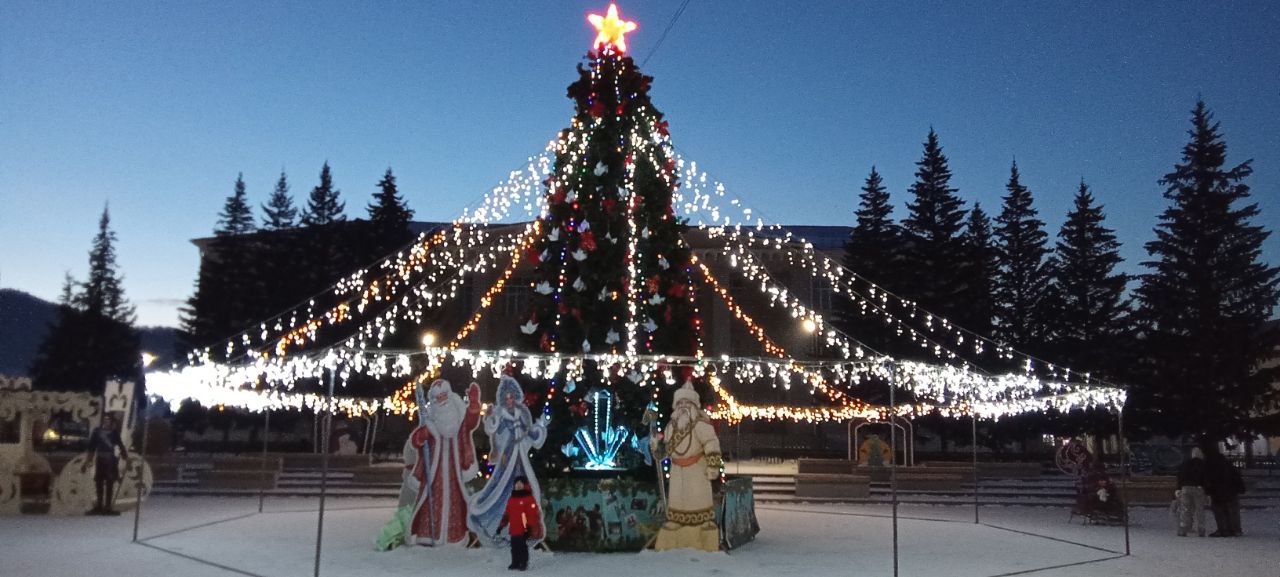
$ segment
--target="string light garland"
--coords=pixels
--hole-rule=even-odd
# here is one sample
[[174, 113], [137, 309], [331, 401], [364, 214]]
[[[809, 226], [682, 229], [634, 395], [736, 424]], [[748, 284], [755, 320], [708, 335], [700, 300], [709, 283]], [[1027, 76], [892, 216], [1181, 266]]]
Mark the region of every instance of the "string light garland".
[[[589, 170], [598, 178], [611, 169], [589, 153], [592, 135], [606, 122], [623, 125], [624, 107], [571, 120], [571, 127], [451, 225], [422, 237], [408, 248], [341, 279], [327, 292], [213, 348], [194, 352], [185, 367], [148, 373], [149, 392], [172, 402], [189, 397], [203, 404], [252, 410], [327, 407], [350, 415], [386, 411], [408, 415], [414, 409], [413, 388], [447, 365], [497, 377], [516, 363], [531, 378], [549, 380], [543, 419], [549, 419], [552, 399], [586, 377], [589, 366], [651, 388], [656, 403], [661, 384], [676, 385], [675, 368], [707, 381], [716, 397], [711, 400], [713, 417], [739, 423], [740, 420], [842, 421], [854, 418], [881, 419], [935, 412], [993, 418], [1029, 411], [1101, 406], [1115, 409], [1124, 402], [1124, 391], [1083, 374], [1084, 382], [1073, 382], [1071, 369], [1047, 363], [972, 332], [889, 292], [816, 251], [812, 244], [777, 225], [769, 225], [674, 150], [658, 113], [641, 102], [626, 111], [631, 128], [615, 144], [627, 148], [621, 179], [608, 180], [625, 203], [624, 276], [599, 296], [603, 302], [626, 301], [600, 329], [608, 347], [561, 341], [566, 286], [577, 290], [582, 278], [570, 280], [570, 258], [582, 260], [582, 244], [591, 242], [587, 210], [615, 192], [580, 187]], [[641, 217], [675, 221], [675, 214], [645, 213], [635, 188], [639, 168], [653, 169], [689, 223], [719, 245], [725, 263], [750, 286], [755, 286], [768, 306], [782, 310], [806, 332], [816, 335], [823, 348], [814, 354], [836, 358], [795, 359], [746, 311], [682, 238], [675, 239], [687, 260], [641, 241], [651, 229], [640, 226]], [[538, 322], [551, 322], [544, 351], [469, 349], [461, 346], [475, 331], [526, 255], [539, 264], [552, 259], [559, 274], [530, 285], [558, 305], [550, 318], [528, 320], [532, 331]], [[893, 334], [930, 351], [940, 363], [892, 359], [828, 324], [822, 314], [780, 284], [755, 254], [762, 251], [783, 256], [789, 266], [828, 283], [864, 314], [879, 314]], [[418, 350], [388, 350], [381, 347], [402, 319], [422, 325], [427, 311], [455, 302], [466, 282], [508, 263], [484, 292], [477, 307], [446, 345]], [[707, 355], [698, 300], [703, 286], [719, 299], [762, 347], [765, 357]], [[406, 384], [385, 399], [336, 398], [328, 406], [323, 396], [293, 390], [301, 382], [330, 371], [345, 383], [353, 375], [406, 379]], [[654, 355], [654, 317], [660, 318], [664, 299], [687, 299], [693, 355]], [[766, 381], [787, 388], [802, 383], [824, 406], [754, 405], [740, 402], [725, 381], [745, 384]], [[600, 53], [589, 70], [593, 84], [601, 73], [601, 58], [620, 58], [635, 24], [621, 19], [612, 4], [605, 16], [590, 15]], [[874, 379], [911, 393], [912, 403], [894, 407], [873, 406], [850, 396], [853, 388]], [[991, 375], [967, 359], [969, 356], [1021, 362], [1023, 371]], [[577, 196], [552, 219], [551, 199], [567, 192]], [[559, 242], [555, 255], [532, 252], [539, 237]], [[520, 210], [532, 221], [504, 229], [497, 224]], [[615, 102], [625, 102], [617, 77], [610, 81]], [[664, 289], [652, 271], [672, 269]], [[412, 360], [425, 357], [425, 369]]]

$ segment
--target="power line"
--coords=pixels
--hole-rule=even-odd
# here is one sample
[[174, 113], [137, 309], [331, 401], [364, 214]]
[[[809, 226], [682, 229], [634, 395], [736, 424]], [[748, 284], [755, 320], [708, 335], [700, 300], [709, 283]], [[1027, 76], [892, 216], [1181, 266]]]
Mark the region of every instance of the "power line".
[[684, 0], [674, 14], [662, 32], [656, 43], [641, 63], [641, 67], [645, 66], [654, 55], [687, 7], [691, 0]]

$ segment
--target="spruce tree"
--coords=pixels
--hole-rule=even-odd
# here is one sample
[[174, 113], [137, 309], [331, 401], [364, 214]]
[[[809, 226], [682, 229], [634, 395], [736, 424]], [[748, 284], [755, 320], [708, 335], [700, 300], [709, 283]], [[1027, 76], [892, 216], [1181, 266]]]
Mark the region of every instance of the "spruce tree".
[[216, 231], [217, 235], [236, 236], [250, 234], [256, 230], [253, 215], [247, 197], [243, 174], [239, 173], [237, 177], [232, 195], [226, 199], [223, 209], [219, 215], [218, 227]]
[[63, 289], [63, 298], [53, 325], [39, 348], [31, 369], [35, 387], [43, 390], [80, 391], [101, 394], [108, 379], [137, 380], [140, 368], [140, 356], [138, 335], [133, 328], [134, 309], [125, 296], [121, 276], [117, 268], [115, 247], [116, 237], [110, 226], [109, 210], [104, 209], [89, 257], [89, 274], [84, 284], [77, 284], [68, 273]]
[[1261, 217], [1256, 203], [1250, 202], [1250, 187], [1244, 182], [1252, 173], [1251, 160], [1226, 168], [1226, 143], [1204, 102], [1198, 101], [1192, 114], [1192, 127], [1179, 164], [1160, 181], [1170, 202], [1155, 230], [1156, 237], [1144, 247], [1153, 259], [1142, 264], [1147, 269], [1136, 292], [1144, 348], [1143, 372], [1133, 387], [1130, 404], [1152, 432], [1167, 434], [1203, 434], [1214, 440], [1253, 432], [1249, 419], [1273, 399], [1277, 367], [1262, 368], [1280, 343], [1280, 334], [1270, 319], [1280, 297], [1280, 270], [1261, 261], [1262, 244], [1270, 233], [1254, 222]]
[[289, 187], [286, 174], [282, 171], [273, 191], [270, 196], [267, 204], [262, 206], [265, 217], [262, 222], [262, 229], [270, 231], [276, 231], [289, 229], [296, 226], [297, 211], [289, 192]]
[[[538, 238], [527, 254], [533, 268], [531, 312], [521, 327], [527, 348], [547, 353], [582, 354], [695, 355], [700, 337], [700, 322], [695, 318], [692, 252], [681, 238], [686, 226], [674, 215], [673, 194], [678, 185], [675, 160], [666, 139], [667, 125], [649, 98], [651, 78], [640, 73], [632, 59], [608, 43], [590, 54], [567, 91], [576, 106], [573, 124], [562, 132], [552, 177], [547, 182], [547, 207]], [[611, 392], [615, 422], [642, 436], [647, 429], [640, 420], [649, 402], [668, 408], [674, 389], [660, 376], [655, 382], [635, 381], [606, 367], [588, 363], [582, 377], [566, 383], [564, 373], [549, 381], [529, 386], [540, 399], [532, 409], [551, 416], [547, 439], [538, 459], [550, 471], [561, 475], [570, 463], [561, 448], [572, 441], [575, 430], [591, 421], [579, 410], [591, 389], [598, 387]], [[683, 378], [675, 371], [671, 378], [677, 386]], [[710, 390], [702, 390], [703, 399], [711, 399]]]
[[89, 272], [79, 297], [80, 308], [90, 315], [98, 316], [131, 326], [135, 318], [135, 309], [124, 297], [123, 278], [117, 269], [115, 245], [117, 237], [110, 227], [109, 209], [104, 207], [99, 223], [98, 232], [94, 239], [89, 259]]
[[995, 302], [994, 289], [998, 266], [996, 249], [992, 235], [990, 219], [981, 208], [979, 203], [975, 202], [967, 220], [963, 238], [966, 254], [964, 261], [967, 267], [967, 290], [964, 300], [967, 304], [966, 309], [958, 314], [955, 320], [964, 327], [985, 336], [991, 336], [995, 311]]
[[1127, 309], [1124, 297], [1128, 276], [1114, 271], [1122, 260], [1119, 254], [1120, 245], [1113, 231], [1104, 225], [1103, 207], [1096, 202], [1086, 183], [1081, 179], [1073, 206], [1059, 232], [1050, 268], [1051, 278], [1047, 297], [1052, 325], [1049, 337], [1052, 358], [1079, 370], [1108, 371], [1115, 368], [1122, 334], [1126, 330]]
[[[859, 208], [855, 211], [856, 223], [844, 250], [844, 266], [860, 276], [890, 291], [899, 284], [897, 276], [900, 257], [901, 229], [891, 218], [892, 210], [889, 191], [884, 186], [882, 177], [873, 165], [859, 195]], [[884, 332], [883, 325], [877, 318], [865, 315], [860, 304], [848, 298], [835, 299], [838, 320], [845, 331], [878, 350], [886, 350], [891, 340]]]
[[380, 258], [408, 243], [413, 238], [409, 225], [414, 215], [398, 192], [396, 181], [391, 169], [388, 167], [383, 177], [378, 183], [378, 192], [375, 193], [373, 202], [367, 206], [371, 236], [370, 245], [372, 252], [371, 258]]
[[994, 231], [999, 266], [995, 284], [996, 306], [996, 334], [999, 339], [1015, 347], [1036, 349], [1043, 348], [1045, 319], [1044, 298], [1049, 272], [1046, 260], [1048, 236], [1035, 208], [1030, 190], [1020, 182], [1016, 161], [1011, 167], [1001, 212], [997, 218]]
[[845, 247], [845, 265], [857, 274], [891, 290], [893, 285], [897, 258], [896, 253], [901, 243], [901, 232], [899, 226], [891, 219], [892, 207], [888, 190], [884, 187], [882, 178], [873, 165], [859, 196], [859, 209], [855, 212], [856, 224]]
[[346, 220], [344, 212], [345, 203], [339, 201], [340, 191], [333, 187], [332, 177], [329, 165], [325, 162], [322, 167], [319, 184], [311, 190], [307, 206], [302, 216], [302, 224], [306, 226], [323, 226]]
[[242, 175], [237, 177], [232, 195], [226, 198], [201, 265], [195, 293], [189, 300], [183, 312], [183, 327], [193, 345], [202, 346], [232, 336], [263, 316], [260, 294], [264, 279], [259, 276], [259, 243], [254, 233], [256, 228], [246, 193]]
[[908, 214], [902, 223], [906, 259], [905, 282], [899, 293], [915, 300], [927, 309], [947, 317], [953, 317], [967, 305], [959, 299], [967, 290], [964, 272], [964, 245], [961, 235], [965, 213], [962, 200], [956, 195], [957, 189], [950, 187], [951, 173], [936, 132], [931, 129], [925, 142], [923, 156], [917, 163], [916, 180], [909, 189], [913, 196], [908, 205]]

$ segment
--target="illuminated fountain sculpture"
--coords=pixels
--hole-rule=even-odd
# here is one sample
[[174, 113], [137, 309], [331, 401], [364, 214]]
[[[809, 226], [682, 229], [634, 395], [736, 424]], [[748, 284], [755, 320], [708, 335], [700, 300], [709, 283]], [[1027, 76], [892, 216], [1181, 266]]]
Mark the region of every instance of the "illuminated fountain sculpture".
[[620, 469], [617, 462], [617, 454], [627, 443], [632, 434], [625, 426], [613, 426], [613, 393], [605, 389], [595, 389], [588, 393], [585, 399], [590, 406], [590, 425], [579, 428], [574, 435], [574, 440], [577, 446], [570, 456], [574, 456], [580, 453], [585, 461], [577, 468], [592, 470], [615, 470]]

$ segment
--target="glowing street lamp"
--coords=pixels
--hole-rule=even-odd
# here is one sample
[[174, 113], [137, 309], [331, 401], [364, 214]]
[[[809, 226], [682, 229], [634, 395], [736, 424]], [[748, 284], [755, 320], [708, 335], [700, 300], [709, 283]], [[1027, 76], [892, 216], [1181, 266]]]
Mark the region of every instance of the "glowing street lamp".
[[148, 367], [156, 361], [158, 357], [151, 353], [145, 351], [141, 353], [141, 362], [144, 369]]
[[422, 337], [422, 343], [424, 348], [429, 348], [433, 347], [436, 341], [436, 337], [435, 333], [431, 332], [425, 332]]

